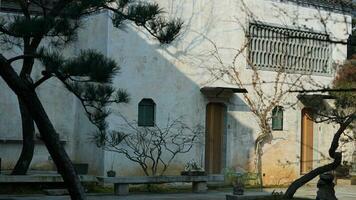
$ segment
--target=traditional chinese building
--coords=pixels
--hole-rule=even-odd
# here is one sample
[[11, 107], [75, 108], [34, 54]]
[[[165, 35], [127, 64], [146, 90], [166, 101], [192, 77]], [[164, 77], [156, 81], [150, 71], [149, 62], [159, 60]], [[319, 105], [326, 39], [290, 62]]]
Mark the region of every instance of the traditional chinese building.
[[[168, 169], [167, 174], [176, 174], [183, 170], [185, 163], [193, 159], [209, 173], [222, 174], [228, 169], [240, 172], [255, 171], [255, 140], [262, 131], [243, 94], [253, 94], [253, 73], [256, 68], [260, 76], [266, 83], [263, 87], [263, 92], [273, 95], [273, 84], [267, 84], [274, 81], [282, 68], [292, 79], [302, 76], [307, 88], [317, 87], [313, 83], [324, 86], [331, 86], [335, 72], [335, 67], [347, 58], [347, 40], [351, 32], [351, 16], [348, 4], [334, 1], [320, 0], [307, 1], [281, 0], [228, 0], [224, 1], [206, 0], [187, 0], [165, 1], [161, 0], [157, 3], [164, 8], [169, 16], [181, 18], [184, 22], [182, 33], [172, 44], [163, 46], [154, 41], [146, 32], [130, 24], [121, 29], [113, 28], [110, 12], [104, 11], [91, 14], [83, 18], [83, 26], [78, 33], [78, 39], [64, 51], [67, 56], [76, 55], [83, 49], [95, 49], [116, 60], [121, 65], [121, 71], [114, 80], [115, 86], [126, 89], [130, 95], [130, 103], [111, 106], [112, 114], [108, 117], [109, 129], [114, 130], [126, 123], [124, 118], [140, 127], [165, 126], [168, 119], [180, 119], [190, 126], [202, 125], [205, 131], [194, 143], [193, 148], [187, 153], [178, 155]], [[288, 102], [294, 102], [294, 106], [277, 104], [271, 113], [272, 140], [263, 146], [262, 173], [265, 185], [285, 184], [316, 167], [328, 162], [327, 151], [335, 129], [333, 125], [317, 124], [310, 120], [310, 114], [307, 103], [299, 100], [296, 93], [288, 95]], [[140, 166], [121, 155], [100, 149], [89, 139], [95, 130], [86, 117], [80, 103], [54, 79], [37, 89], [38, 93], [66, 148], [74, 163], [88, 163], [90, 174], [101, 175], [112, 168], [119, 175], [142, 174]], [[2, 160], [2, 169], [11, 169], [15, 164], [21, 149], [21, 124], [17, 98], [0, 79], [0, 156]], [[221, 49], [221, 58], [227, 63], [234, 61], [238, 67], [243, 87], [230, 81], [225, 76], [217, 77], [212, 69], [221, 66], [212, 53], [215, 49], [214, 44]], [[30, 169], [43, 170], [53, 170], [53, 164], [42, 142], [38, 138], [34, 158]], [[3, 15], [16, 13], [16, 6], [9, 1], [2, 1], [1, 8]], [[39, 77], [34, 73], [33, 78]]]

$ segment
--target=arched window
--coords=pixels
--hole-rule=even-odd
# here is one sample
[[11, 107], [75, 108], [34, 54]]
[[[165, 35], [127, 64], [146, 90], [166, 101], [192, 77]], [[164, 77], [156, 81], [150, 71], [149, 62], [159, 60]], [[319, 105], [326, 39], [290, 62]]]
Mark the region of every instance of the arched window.
[[155, 102], [151, 99], [143, 99], [139, 102], [138, 107], [138, 126], [154, 126], [155, 122]]
[[283, 130], [283, 107], [281, 106], [276, 106], [272, 111], [272, 130]]

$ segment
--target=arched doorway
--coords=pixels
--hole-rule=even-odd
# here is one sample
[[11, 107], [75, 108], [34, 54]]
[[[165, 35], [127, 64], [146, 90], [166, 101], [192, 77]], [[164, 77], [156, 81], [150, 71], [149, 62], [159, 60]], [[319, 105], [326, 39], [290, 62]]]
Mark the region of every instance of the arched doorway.
[[224, 134], [226, 129], [226, 110], [227, 110], [225, 105], [221, 103], [209, 103], [206, 108], [206, 126], [205, 149], [205, 169], [208, 174], [218, 174], [222, 173], [222, 170], [225, 166], [224, 161], [225, 163], [225, 138]]
[[313, 126], [314, 124], [312, 118], [312, 113], [310, 109], [309, 108], [306, 108], [302, 109], [301, 130], [301, 149], [300, 166], [300, 170], [301, 174], [305, 174], [313, 169], [313, 148], [314, 150], [313, 143]]

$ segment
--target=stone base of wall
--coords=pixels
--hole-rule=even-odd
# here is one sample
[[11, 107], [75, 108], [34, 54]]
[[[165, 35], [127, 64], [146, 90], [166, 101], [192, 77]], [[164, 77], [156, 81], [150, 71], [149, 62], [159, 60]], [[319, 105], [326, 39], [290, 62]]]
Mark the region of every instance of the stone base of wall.
[[351, 185], [356, 185], [356, 173], [352, 173], [354, 174], [351, 174]]

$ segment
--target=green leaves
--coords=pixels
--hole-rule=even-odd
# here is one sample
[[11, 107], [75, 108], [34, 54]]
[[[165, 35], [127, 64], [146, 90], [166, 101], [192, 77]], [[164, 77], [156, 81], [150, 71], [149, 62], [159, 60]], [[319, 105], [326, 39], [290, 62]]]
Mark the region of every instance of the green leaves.
[[121, 89], [115, 90], [112, 84], [112, 78], [115, 76], [119, 69], [117, 63], [112, 59], [110, 59], [98, 52], [93, 50], [89, 50], [81, 51], [78, 56], [66, 59], [59, 52], [49, 52], [44, 49], [40, 49], [38, 53], [39, 59], [42, 63], [45, 69], [45, 74], [49, 74], [56, 77], [61, 81], [62, 81], [66, 88], [71, 92], [79, 99], [83, 106], [90, 121], [98, 128], [99, 132], [105, 132], [107, 127], [105, 119], [110, 114], [110, 110], [107, 108], [110, 103], [127, 103], [129, 100], [129, 96], [126, 90]]
[[179, 19], [168, 20], [163, 17], [164, 12], [162, 8], [160, 8], [158, 4], [154, 3], [150, 3], [132, 0], [133, 1], [125, 0], [117, 1], [119, 6], [115, 9], [111, 8], [114, 13], [112, 20], [115, 27], [120, 27], [126, 21], [133, 21], [136, 25], [144, 28], [154, 37], [162, 44], [167, 44], [172, 42], [179, 34], [183, 24], [183, 22]]
[[137, 3], [139, 4], [130, 5], [128, 8], [128, 10], [127, 15], [130, 20], [134, 21], [137, 25], [141, 26], [146, 24], [146, 22], [151, 21], [157, 18], [157, 14], [158, 15], [164, 12], [163, 11], [156, 3]]
[[[0, 23], [0, 32], [7, 36], [20, 38], [25, 37], [34, 38], [32, 37], [42, 38], [46, 37], [52, 45], [59, 46], [75, 40], [76, 32], [80, 26], [81, 17], [87, 14], [98, 11], [102, 9], [107, 9], [114, 12], [112, 21], [115, 27], [120, 27], [126, 21], [134, 22], [138, 26], [145, 28], [150, 34], [163, 44], [170, 43], [178, 36], [183, 24], [181, 19], [167, 20], [163, 17], [164, 11], [157, 3], [149, 3], [144, 1], [134, 0], [87, 0], [83, 1], [28, 1], [28, 9], [21, 15], [7, 16], [7, 18], [3, 18], [7, 23]], [[31, 15], [24, 14], [31, 13]]]
[[45, 68], [49, 72], [56, 72], [60, 73], [65, 77], [78, 82], [86, 82], [107, 83], [111, 83], [112, 79], [117, 73], [119, 71], [119, 67], [117, 63], [112, 59], [106, 57], [102, 54], [94, 50], [85, 50], [80, 52], [79, 56], [66, 59], [58, 52], [50, 52], [40, 49], [38, 53], [40, 56], [39, 60], [41, 61]]
[[65, 59], [60, 53], [56, 52], [49, 52], [44, 49], [45, 48], [40, 48], [38, 52], [40, 62], [42, 63], [47, 73], [54, 73], [58, 71], [62, 68], [64, 63], [65, 63]]
[[120, 27], [126, 19], [127, 20], [134, 22], [136, 25], [141, 26], [145, 26], [147, 22], [153, 21], [161, 14], [163, 13], [163, 10], [155, 3], [140, 2], [132, 1], [119, 1], [118, 3], [119, 7], [115, 9], [111, 9], [114, 11], [113, 22], [114, 26], [116, 27]]
[[116, 92], [115, 99], [116, 103], [127, 103], [131, 100], [130, 99], [129, 95], [126, 90], [122, 89], [118, 89]]
[[65, 74], [69, 76], [88, 77], [87, 81], [92, 81], [100, 83], [110, 83], [112, 79], [116, 74], [119, 70], [118, 64], [112, 59], [106, 57], [100, 53], [99, 53], [94, 50], [84, 50], [86, 51], [81, 51], [80, 55], [71, 59], [67, 60], [63, 67], [61, 71]]
[[[33, 56], [40, 61], [44, 65], [43, 77], [34, 84], [34, 89], [50, 77], [57, 77], [65, 86], [70, 91], [80, 100], [91, 122], [98, 127], [99, 132], [104, 133], [107, 127], [105, 119], [111, 112], [108, 107], [110, 103], [127, 103], [129, 100], [129, 96], [125, 90], [121, 89], [115, 90], [112, 84], [113, 79], [119, 71], [119, 66], [114, 60], [109, 58], [94, 50], [85, 50], [80, 52], [79, 55], [69, 58], [64, 57], [61, 53], [63, 46], [76, 40], [78, 28], [81, 26], [82, 17], [97, 11], [104, 9], [109, 10], [113, 12], [113, 24], [118, 27], [122, 25], [125, 21], [130, 21], [134, 24], [145, 29], [155, 38], [163, 44], [170, 43], [178, 36], [183, 23], [179, 19], [175, 20], [167, 20], [163, 17], [164, 13], [163, 9], [156, 3], [150, 3], [140, 0], [102, 0], [62, 1], [34, 1], [30, 0], [23, 3], [25, 3], [16, 15], [0, 16], [0, 43], [2, 48], [15, 45], [23, 49], [22, 57]], [[47, 41], [46, 42], [47, 49], [39, 49], [43, 40]]]
[[82, 98], [80, 99], [82, 99], [87, 102], [91, 102], [96, 101], [98, 105], [97, 106], [99, 107], [104, 106], [109, 102], [112, 95], [115, 91], [113, 87], [111, 85], [107, 85], [90, 83], [84, 83], [73, 81], [69, 82], [69, 83], [73, 91], [74, 92]]
[[162, 18], [160, 18], [156, 20], [149, 23], [149, 27], [152, 31], [158, 40], [163, 44], [168, 44], [175, 40], [179, 33], [183, 25], [183, 22], [179, 19], [168, 21]]
[[7, 30], [12, 33], [19, 36], [26, 37], [32, 37], [37, 36], [44, 33], [54, 22], [53, 19], [35, 18], [27, 19], [26, 17], [20, 16], [14, 16], [12, 20], [7, 20], [6, 27]]
[[[347, 89], [356, 88], [356, 60], [354, 55], [354, 58], [346, 62], [344, 65], [340, 66], [340, 68], [334, 81], [334, 88], [337, 89]], [[356, 112], [356, 92], [352, 92], [348, 91], [350, 92], [336, 92], [332, 93], [336, 98], [336, 106], [342, 109], [347, 109]]]
[[132, 0], [117, 0], [116, 2], [119, 8], [123, 8], [127, 6], [131, 1], [132, 3]]
[[125, 133], [117, 131], [111, 131], [110, 133], [98, 132], [94, 135], [93, 134], [92, 140], [99, 148], [104, 147], [109, 143], [112, 145], [116, 146], [122, 143], [127, 136]]

